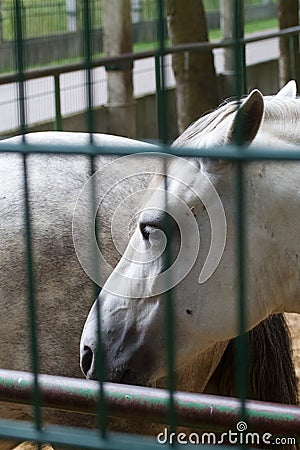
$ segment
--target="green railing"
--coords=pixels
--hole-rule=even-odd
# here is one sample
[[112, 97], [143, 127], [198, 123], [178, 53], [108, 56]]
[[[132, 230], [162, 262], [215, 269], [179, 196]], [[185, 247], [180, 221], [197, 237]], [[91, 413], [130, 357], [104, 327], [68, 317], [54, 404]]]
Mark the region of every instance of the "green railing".
[[[237, 188], [238, 192], [237, 211], [238, 232], [237, 239], [238, 256], [237, 265], [238, 293], [239, 307], [237, 312], [240, 338], [238, 339], [236, 365], [239, 400], [215, 399], [199, 395], [195, 396], [186, 394], [185, 398], [175, 392], [174, 367], [174, 332], [176, 325], [173, 316], [171, 291], [166, 296], [166, 329], [168, 345], [168, 390], [163, 392], [138, 388], [130, 388], [114, 395], [112, 386], [103, 382], [103, 370], [99, 370], [101, 381], [92, 383], [67, 380], [66, 386], [61, 387], [62, 379], [39, 376], [39, 362], [35, 296], [35, 271], [32, 253], [31, 224], [31, 215], [29, 197], [29, 182], [27, 172], [27, 156], [32, 153], [84, 154], [91, 158], [90, 172], [94, 172], [94, 156], [98, 154], [126, 154], [146, 151], [143, 149], [94, 147], [93, 142], [93, 110], [92, 69], [96, 63], [91, 57], [90, 34], [91, 26], [89, 1], [85, 0], [83, 13], [84, 25], [85, 59], [83, 65], [86, 75], [87, 121], [90, 134], [90, 142], [88, 146], [58, 147], [53, 145], [37, 146], [27, 144], [25, 134], [23, 142], [17, 146], [9, 143], [2, 145], [1, 151], [18, 153], [23, 156], [24, 179], [24, 197], [25, 211], [24, 224], [26, 231], [26, 259], [29, 321], [31, 334], [32, 376], [23, 374], [21, 383], [19, 374], [0, 372], [0, 399], [7, 401], [20, 401], [34, 405], [34, 423], [0, 419], [0, 437], [41, 442], [50, 442], [54, 444], [85, 448], [120, 449], [139, 449], [162, 448], [160, 444], [149, 438], [122, 434], [109, 433], [106, 429], [106, 417], [107, 407], [111, 407], [116, 415], [120, 414], [118, 408], [122, 408], [129, 414], [142, 414], [141, 402], [145, 410], [160, 403], [159, 414], [148, 416], [159, 421], [165, 418], [173, 431], [179, 424], [197, 426], [202, 424], [223, 427], [246, 418], [252, 421], [258, 432], [262, 429], [262, 418], [272, 423], [273, 429], [279, 432], [299, 432], [299, 409], [295, 407], [268, 407], [266, 403], [259, 411], [259, 404], [246, 402], [247, 392], [247, 343], [245, 331], [246, 316], [245, 305], [245, 295], [247, 288], [245, 280], [244, 233], [244, 220], [247, 212], [244, 208], [244, 192], [243, 161], [260, 159], [273, 160], [300, 160], [300, 153], [283, 149], [272, 152], [264, 149], [247, 149], [242, 146], [243, 136], [237, 136], [235, 145], [231, 147], [207, 149], [184, 149], [184, 155], [218, 157], [237, 160], [238, 166]], [[236, 94], [239, 99], [245, 92], [246, 82], [244, 57], [245, 43], [240, 19], [243, 5], [242, 0], [235, 0], [236, 10], [236, 19], [234, 25], [235, 39], [231, 42], [213, 45], [192, 44], [165, 49], [163, 0], [157, 0], [159, 46], [155, 53], [156, 71], [159, 137], [162, 146], [160, 152], [179, 155], [183, 153], [181, 148], [168, 148], [168, 109], [166, 99], [164, 71], [164, 58], [166, 54], [184, 50], [209, 48], [234, 45], [235, 54], [236, 78]], [[46, 406], [68, 409], [74, 401], [73, 394], [78, 397], [76, 411], [87, 408], [85, 402], [87, 398], [92, 409], [91, 413], [99, 414], [99, 430], [90, 431], [56, 426], [48, 426], [44, 428], [41, 417], [41, 407]], [[23, 47], [22, 11], [20, 0], [15, 0], [15, 22], [17, 73], [12, 77], [18, 82], [20, 129], [21, 134], [26, 133], [26, 101], [24, 91], [25, 80], [33, 76], [25, 71]], [[57, 128], [60, 128], [60, 101], [58, 93], [56, 97], [57, 117]], [[145, 57], [144, 53], [139, 55], [125, 55], [119, 58], [130, 60]], [[53, 400], [54, 387], [59, 387], [60, 403]], [[107, 58], [97, 62], [104, 65], [116, 60]], [[127, 398], [134, 399], [129, 406], [124, 404]], [[288, 32], [292, 35], [300, 32], [298, 28]], [[211, 412], [212, 407], [218, 411], [215, 417]], [[198, 411], [198, 416], [194, 417], [192, 407]], [[104, 366], [103, 361], [98, 360], [99, 368]], [[59, 82], [57, 77], [56, 82], [57, 92], [59, 92]], [[100, 317], [98, 317], [98, 330], [100, 334]], [[88, 392], [83, 392], [85, 383]], [[184, 448], [195, 448], [192, 444]], [[189, 413], [193, 419], [186, 419]]]

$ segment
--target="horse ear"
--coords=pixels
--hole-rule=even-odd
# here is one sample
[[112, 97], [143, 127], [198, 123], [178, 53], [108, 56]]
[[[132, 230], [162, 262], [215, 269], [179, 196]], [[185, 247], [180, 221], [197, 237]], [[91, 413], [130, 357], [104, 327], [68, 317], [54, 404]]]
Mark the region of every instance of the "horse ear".
[[290, 98], [295, 99], [297, 95], [297, 84], [295, 80], [290, 80], [276, 95], [276, 97], [283, 98]]
[[251, 144], [255, 137], [260, 127], [263, 118], [264, 112], [264, 100], [262, 95], [259, 90], [253, 90], [243, 102], [237, 112], [228, 133], [227, 138], [227, 143], [238, 143]]

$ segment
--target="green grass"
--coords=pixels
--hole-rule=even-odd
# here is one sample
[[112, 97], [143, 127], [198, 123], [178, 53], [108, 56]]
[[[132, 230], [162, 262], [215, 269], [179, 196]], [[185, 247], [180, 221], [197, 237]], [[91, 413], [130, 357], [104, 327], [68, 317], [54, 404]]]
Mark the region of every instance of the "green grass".
[[[278, 29], [278, 20], [274, 18], [274, 19], [252, 22], [245, 24], [245, 34], [249, 34], [254, 32], [258, 32], [265, 31], [269, 29]], [[145, 43], [138, 43], [134, 44], [134, 51], [137, 52], [145, 51], [149, 50], [156, 49], [158, 45], [156, 42], [149, 42]], [[221, 34], [220, 30], [209, 30], [209, 41], [217, 40], [221, 40]], [[170, 41], [167, 39], [165, 45], [168, 46], [170, 45]]]
[[[156, 49], [158, 48], [159, 44], [159, 43], [155, 41], [153, 42], [144, 42], [134, 43], [133, 47], [133, 51], [135, 52], [139, 52]], [[170, 46], [170, 41], [168, 40], [165, 41], [165, 47]]]
[[[278, 29], [278, 20], [274, 18], [274, 19], [252, 22], [245, 24], [245, 34], [249, 34], [254, 32], [258, 32], [265, 31], [269, 29]], [[149, 42], [145, 43], [138, 43], [134, 44], [134, 51], [137, 52], [145, 51], [149, 50], [156, 49], [158, 45], [156, 42]], [[209, 41], [217, 40], [221, 40], [221, 34], [220, 30], [209, 30]], [[170, 46], [170, 41], [166, 39], [166, 46]]]
[[278, 28], [278, 21], [277, 17], [272, 19], [265, 20], [254, 22], [246, 23], [245, 28], [245, 33], [251, 33], [265, 30], [274, 28]]
[[[220, 4], [220, 0], [203, 0], [205, 11], [209, 12], [210, 11], [214, 11], [219, 10]], [[264, 1], [260, 0], [244, 0], [245, 6], [253, 6], [262, 5]], [[273, 3], [277, 0], [271, 0]]]
[[[245, 34], [249, 34], [250, 33], [263, 31], [274, 28], [277, 29], [278, 27], [278, 21], [275, 17], [274, 19], [262, 20], [263, 21], [250, 22], [245, 24]], [[221, 34], [220, 30], [210, 30], [209, 35], [209, 39], [212, 40], [217, 40], [221, 39]]]
[[[67, 31], [66, 0], [23, 0], [22, 14], [23, 20], [23, 32], [25, 38], [31, 38], [49, 35]], [[1, 10], [2, 16], [2, 31], [4, 40], [12, 40], [14, 37], [13, 33], [14, 25], [14, 0], [2, 0]], [[91, 20], [92, 27], [101, 27], [101, 0], [90, 0]], [[81, 8], [77, 15], [77, 22], [80, 27], [83, 21]]]

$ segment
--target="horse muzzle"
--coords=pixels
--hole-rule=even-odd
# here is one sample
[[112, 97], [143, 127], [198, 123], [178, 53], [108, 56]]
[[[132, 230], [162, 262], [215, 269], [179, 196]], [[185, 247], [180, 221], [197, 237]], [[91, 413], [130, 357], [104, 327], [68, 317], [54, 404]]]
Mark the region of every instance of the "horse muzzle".
[[[127, 384], [140, 385], [147, 385], [147, 383], [151, 374], [149, 370], [147, 370], [147, 364], [150, 370], [149, 363], [149, 356], [140, 351], [138, 355], [133, 355], [128, 361], [122, 360], [118, 361], [118, 359], [112, 360], [107, 352], [103, 353], [101, 358], [98, 351], [98, 355], [89, 345], [83, 345], [83, 346], [80, 352], [80, 363], [81, 369], [87, 379], [98, 380]], [[137, 360], [139, 364], [135, 364]]]
[[155, 360], [155, 351], [145, 343], [143, 334], [138, 332], [136, 326], [135, 322], [125, 323], [121, 320], [115, 323], [103, 320], [100, 339], [98, 331], [96, 312], [98, 302], [96, 302], [91, 310], [84, 327], [81, 339], [80, 348], [80, 366], [83, 373], [87, 379], [108, 381], [120, 383], [146, 385], [152, 374]]

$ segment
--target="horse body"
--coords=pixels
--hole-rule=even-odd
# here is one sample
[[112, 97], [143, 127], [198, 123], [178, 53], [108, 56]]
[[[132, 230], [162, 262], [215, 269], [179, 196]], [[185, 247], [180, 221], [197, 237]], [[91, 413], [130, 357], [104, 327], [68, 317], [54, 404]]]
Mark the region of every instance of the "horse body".
[[[38, 331], [40, 372], [55, 375], [81, 377], [78, 349], [84, 320], [95, 297], [94, 287], [79, 263], [74, 248], [72, 236], [72, 215], [78, 196], [84, 184], [89, 179], [90, 163], [88, 156], [28, 155], [27, 160], [29, 181], [30, 208]], [[23, 160], [21, 155], [0, 153], [0, 208], [1, 214], [0, 237], [1, 244], [0, 259], [0, 299], [2, 312], [0, 329], [1, 349], [0, 368], [25, 371], [32, 369], [30, 355], [30, 333], [28, 325], [28, 304], [26, 290], [26, 270], [24, 214]], [[132, 194], [148, 186], [154, 172], [159, 169], [161, 162], [154, 157], [145, 159], [137, 157], [124, 166], [121, 173], [114, 173], [115, 177], [125, 179], [103, 201], [99, 210], [99, 239], [108, 262], [114, 267], [121, 257], [113, 242], [110, 224], [117, 206], [128, 196], [127, 214], [119, 215], [115, 230], [120, 248], [125, 248], [130, 236], [128, 224], [138, 208], [136, 198]], [[201, 393], [215, 370], [227, 346], [225, 342], [219, 343], [202, 355], [189, 367], [178, 372], [180, 388]], [[47, 132], [27, 134], [26, 141], [31, 144], [82, 145], [89, 142], [88, 134]], [[91, 417], [44, 409], [43, 416], [45, 422], [83, 426], [92, 426], [95, 420]], [[33, 418], [32, 408], [0, 402], [0, 409], [2, 418], [23, 419]], [[155, 428], [149, 424], [114, 419], [110, 424], [117, 430], [155, 434]], [[94, 135], [95, 143], [101, 145], [138, 146], [145, 149], [150, 148], [149, 144], [112, 136]], [[95, 158], [95, 168], [99, 169], [115, 160], [113, 156], [100, 156]], [[81, 227], [83, 239], [86, 238], [86, 217], [79, 215], [77, 226]], [[104, 194], [112, 181], [103, 177], [97, 187]], [[0, 144], [4, 149], [6, 143], [21, 143], [21, 136], [7, 140]], [[135, 170], [139, 176], [126, 179], [130, 170]], [[1, 440], [0, 449], [10, 448], [10, 444]]]
[[[178, 159], [171, 161], [167, 168], [167, 213], [180, 220], [180, 233], [173, 224], [173, 243], [175, 248], [180, 248], [180, 234], [184, 237], [184, 245], [191, 250], [196, 246], [192, 222], [181, 218], [192, 213], [198, 229], [201, 233], [201, 243], [194, 263], [187, 274], [172, 289], [175, 320], [176, 324], [175, 341], [177, 352], [177, 367], [188, 363], [193, 356], [205, 351], [217, 342], [228, 340], [238, 335], [236, 304], [238, 281], [236, 267], [237, 258], [236, 237], [237, 232], [236, 187], [237, 165], [230, 162], [195, 158], [194, 163], [181, 163]], [[86, 322], [81, 341], [81, 364], [86, 377], [95, 378], [95, 357], [97, 353], [95, 321], [95, 314], [100, 303], [104, 344], [108, 351], [108, 379], [145, 383], [165, 374], [166, 341], [161, 335], [164, 317], [164, 296], [160, 284], [161, 275], [166, 268], [162, 250], [166, 244], [166, 208], [165, 179], [160, 178], [154, 182], [157, 187], [146, 203], [137, 220], [137, 226], [125, 253], [105, 285]], [[247, 306], [247, 331], [273, 314], [283, 312], [300, 312], [299, 255], [300, 242], [297, 224], [300, 216], [299, 167], [297, 163], [251, 162], [245, 164], [245, 209], [247, 213], [246, 262]], [[296, 125], [300, 112], [300, 100], [288, 97], [283, 91], [278, 96], [263, 98], [259, 91], [253, 91], [243, 102], [237, 113], [237, 102], [230, 103], [200, 119], [182, 134], [174, 145], [192, 147], [202, 147], [230, 143], [238, 133], [238, 121], [242, 122], [244, 143], [254, 146], [280, 147], [285, 142], [296, 151], [300, 140]], [[218, 238], [227, 226], [226, 244], [223, 252], [222, 243]], [[203, 279], [203, 267], [209, 265], [214, 268], [209, 276]], [[224, 220], [214, 189], [218, 192], [226, 215]], [[206, 256], [210, 251], [209, 241], [215, 250], [208, 265]], [[170, 273], [176, 278], [178, 268]], [[140, 263], [139, 254], [143, 254], [145, 259]], [[213, 217], [220, 219], [213, 224]]]
[[[89, 175], [90, 166], [88, 158], [79, 156], [29, 155], [27, 161], [28, 166], [32, 232], [32, 239], [36, 296], [42, 329], [38, 330], [41, 336], [40, 350], [41, 362], [41, 371], [45, 372], [51, 363], [51, 372], [61, 375], [66, 374], [65, 366], [62, 362], [69, 354], [70, 372], [76, 376], [81, 376], [78, 367], [78, 352], [72, 336], [75, 327], [78, 331], [82, 325], [82, 317], [93, 295], [92, 285], [77, 260], [72, 241], [72, 215], [78, 194]], [[24, 200], [22, 156], [13, 154], [2, 154], [0, 163], [1, 179], [1, 275], [0, 290], [2, 309], [5, 313], [5, 320], [1, 325], [3, 341], [11, 344], [1, 348], [1, 367], [19, 370], [30, 370], [30, 361], [24, 340], [24, 325], [27, 321], [26, 282], [25, 236], [24, 227]], [[28, 143], [54, 143], [58, 145], [69, 145], [88, 143], [88, 135], [74, 133], [38, 133], [27, 136]], [[125, 139], [112, 139], [111, 145], [138, 144]], [[112, 160], [111, 156], [96, 158], [96, 168]], [[109, 216], [109, 206], [103, 202], [102, 211], [105, 217]], [[53, 345], [53, 358], [48, 358], [50, 343]], [[70, 305], [72, 305], [74, 316], [71, 322], [69, 317]], [[100, 136], [99, 143], [107, 145], [107, 138]], [[53, 319], [53, 328], [45, 329], [48, 321]], [[115, 192], [116, 201], [120, 201], [121, 193]], [[12, 138], [6, 142], [19, 142], [20, 138]], [[11, 331], [11, 324], [15, 324], [16, 336]], [[118, 258], [115, 250], [110, 252], [113, 258]], [[62, 359], [54, 357], [57, 353], [62, 353]], [[108, 236], [108, 230], [103, 228], [103, 234]], [[120, 227], [127, 227], [127, 223], [120, 223]], [[61, 341], [60, 331], [66, 336]], [[82, 229], [86, 219], [82, 216]], [[105, 239], [108, 246], [111, 242]], [[77, 295], [81, 300], [76, 302]], [[77, 331], [76, 341], [79, 336]]]
[[[29, 179], [30, 207], [36, 300], [39, 349], [39, 372], [48, 374], [81, 377], [78, 352], [81, 332], [85, 317], [96, 294], [89, 278], [79, 264], [74, 248], [72, 237], [72, 217], [78, 194], [89, 177], [90, 167], [89, 158], [83, 156], [29, 155], [27, 159]], [[0, 208], [1, 214], [0, 237], [0, 284], [1, 320], [0, 330], [1, 348], [0, 367], [4, 369], [21, 370], [31, 370], [30, 347], [28, 320], [28, 304], [26, 292], [26, 269], [24, 211], [23, 162], [21, 155], [4, 153], [0, 155]], [[105, 243], [104, 253], [113, 267], [120, 257], [112, 241], [109, 221], [117, 205], [123, 199], [124, 191], [115, 189], [114, 198], [102, 203], [99, 218], [101, 230], [99, 240]], [[34, 144], [78, 145], [88, 143], [90, 138], [87, 134], [73, 133], [56, 133], [49, 132], [28, 134], [27, 142]], [[87, 425], [94, 423], [94, 419], [89, 416], [83, 417], [57, 411], [45, 410], [42, 417], [48, 422], [81, 426], [83, 422]], [[32, 408], [0, 402], [1, 417], [19, 419], [32, 418]], [[98, 145], [128, 145], [149, 148], [148, 144], [112, 136], [94, 135], [95, 141]], [[126, 246], [128, 239], [128, 225], [126, 217], [121, 217], [118, 226], [120, 231], [119, 236], [124, 239], [123, 246]], [[95, 165], [97, 169], [112, 161], [115, 157], [107, 156], [95, 157]], [[140, 187], [142, 181], [132, 179], [126, 186], [127, 192], [131, 193]], [[0, 144], [3, 148], [7, 142], [14, 143], [21, 142], [21, 137], [5, 140]], [[108, 180], [103, 180], [101, 188], [104, 193]], [[0, 448], [9, 448], [6, 442], [1, 440]], [[85, 218], [81, 217], [82, 230], [85, 230]], [[133, 203], [129, 214], [133, 214], [136, 207]], [[145, 174], [145, 184], [149, 183]]]

